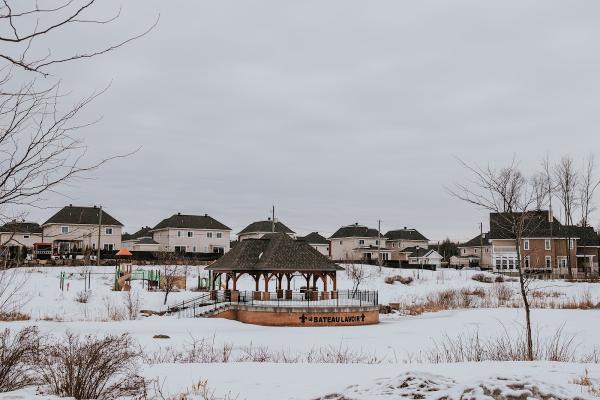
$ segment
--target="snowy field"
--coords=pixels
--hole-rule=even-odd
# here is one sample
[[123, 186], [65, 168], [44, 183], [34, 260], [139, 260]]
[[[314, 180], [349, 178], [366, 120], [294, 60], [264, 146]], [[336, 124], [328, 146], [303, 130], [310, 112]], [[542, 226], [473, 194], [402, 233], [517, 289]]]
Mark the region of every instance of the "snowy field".
[[[560, 398], [590, 397], [595, 393], [573, 383], [587, 372], [592, 382], [600, 387], [600, 367], [594, 364], [537, 362], [533, 363], [498, 362], [446, 364], [432, 364], [428, 357], [437, 344], [472, 335], [490, 339], [503, 336], [517, 339], [525, 316], [521, 309], [510, 307], [452, 309], [413, 316], [397, 313], [381, 316], [381, 323], [375, 326], [290, 328], [262, 327], [217, 318], [139, 317], [131, 320], [125, 316], [125, 304], [133, 297], [139, 300], [139, 309], [163, 310], [164, 292], [148, 292], [139, 282], [134, 282], [130, 298], [125, 292], [113, 292], [114, 268], [85, 267], [91, 273], [91, 294], [87, 303], [75, 301], [85, 287], [80, 268], [23, 268], [16, 271], [24, 285], [25, 304], [21, 311], [32, 317], [27, 321], [1, 323], [3, 327], [17, 329], [36, 324], [42, 332], [60, 337], [67, 332], [89, 335], [129, 333], [141, 346], [147, 355], [147, 364], [142, 366], [145, 376], [161, 380], [166, 392], [172, 395], [191, 390], [191, 386], [205, 379], [222, 399], [228, 393], [239, 399], [311, 399], [315, 398], [348, 399], [398, 399], [415, 385], [415, 391], [423, 380], [434, 388], [421, 398], [460, 398], [464, 392], [481, 399], [492, 386], [503, 392], [525, 390], [541, 393], [550, 393]], [[442, 270], [437, 272], [387, 269], [365, 266], [369, 273], [359, 287], [364, 290], [379, 290], [380, 303], [416, 303], [449, 289], [473, 291], [477, 289], [491, 290], [499, 284], [478, 282], [471, 279], [477, 271]], [[533, 309], [532, 316], [537, 339], [548, 340], [560, 329], [565, 337], [572, 338], [578, 354], [589, 354], [599, 350], [600, 309]], [[534, 281], [532, 285], [535, 291], [548, 293], [555, 302], [588, 299], [596, 304], [600, 302], [600, 284], [557, 281]], [[172, 363], [168, 355], [186, 352], [190, 345], [199, 342], [209, 343], [212, 349], [231, 347], [233, 363]], [[198, 276], [206, 276], [202, 267], [189, 267], [188, 272], [188, 290], [169, 294], [168, 304], [199, 296], [194, 290]], [[263, 350], [298, 358], [296, 362], [254, 362], [253, 355]], [[356, 363], [330, 364], [325, 353], [352, 353]], [[35, 389], [31, 388], [8, 394], [0, 395], [0, 399], [21, 399], [34, 397]], [[386, 284], [383, 279], [395, 275], [414, 278], [411, 284]], [[338, 290], [350, 289], [354, 282], [342, 271], [338, 276]], [[239, 284], [240, 290], [252, 290], [255, 282], [244, 278]], [[62, 270], [68, 273], [64, 292], [60, 290], [59, 277]], [[517, 282], [501, 283], [510, 288], [516, 293]], [[527, 382], [533, 387], [523, 388], [513, 380]], [[169, 339], [153, 339], [156, 334], [167, 335]], [[321, 363], [311, 362], [307, 358], [327, 360]], [[296, 286], [302, 286], [302, 279], [297, 279]]]

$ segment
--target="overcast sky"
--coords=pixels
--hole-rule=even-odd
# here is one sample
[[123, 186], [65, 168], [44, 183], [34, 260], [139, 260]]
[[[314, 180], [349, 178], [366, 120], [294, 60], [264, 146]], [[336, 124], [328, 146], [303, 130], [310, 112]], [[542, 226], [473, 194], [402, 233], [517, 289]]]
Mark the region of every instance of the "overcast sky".
[[[61, 51], [96, 48], [144, 30], [160, 13], [160, 23], [148, 36], [105, 56], [52, 71], [75, 96], [112, 84], [109, 90], [86, 111], [89, 117], [103, 116], [103, 120], [84, 131], [91, 159], [142, 147], [135, 155], [111, 163], [89, 176], [94, 179], [76, 182], [49, 198], [49, 206], [101, 204], [131, 232], [146, 224], [152, 226], [176, 212], [211, 215], [237, 232], [252, 221], [267, 218], [274, 203], [278, 218], [300, 234], [316, 230], [328, 236], [340, 226], [356, 222], [374, 227], [381, 218], [383, 230], [414, 226], [431, 239], [467, 239], [476, 234], [485, 213], [449, 196], [444, 187], [468, 177], [455, 158], [479, 164], [505, 165], [516, 155], [526, 172], [532, 172], [547, 153], [555, 159], [566, 153], [580, 159], [600, 148], [600, 111], [600, 3], [596, 0], [572, 2], [562, 1], [330, 1], [167, 1], [105, 1], [94, 10], [103, 17], [123, 6], [121, 18], [109, 26], [80, 26], [57, 38]], [[44, 222], [54, 210], [31, 210], [30, 219]]]

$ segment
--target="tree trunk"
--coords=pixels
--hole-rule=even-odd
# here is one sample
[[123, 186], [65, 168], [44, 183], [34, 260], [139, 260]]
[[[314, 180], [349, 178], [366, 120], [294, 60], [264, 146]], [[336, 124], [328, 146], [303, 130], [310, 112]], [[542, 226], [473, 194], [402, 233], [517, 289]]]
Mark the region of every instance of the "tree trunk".
[[520, 244], [521, 240], [517, 238], [516, 242], [517, 258], [517, 263], [519, 267], [519, 275], [520, 291], [523, 299], [526, 319], [526, 335], [527, 353], [527, 357], [529, 361], [533, 361], [533, 345], [531, 323], [530, 307], [527, 295], [525, 284], [525, 280], [523, 268], [520, 248]]

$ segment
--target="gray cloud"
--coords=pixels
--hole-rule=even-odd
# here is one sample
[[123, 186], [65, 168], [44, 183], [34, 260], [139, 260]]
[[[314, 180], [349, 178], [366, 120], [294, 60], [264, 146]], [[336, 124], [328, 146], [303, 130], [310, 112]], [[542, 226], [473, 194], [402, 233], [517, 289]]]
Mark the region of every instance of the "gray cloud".
[[[598, 147], [600, 84], [600, 25], [596, 24], [600, 3], [591, 0], [574, 3], [555, 1], [378, 1], [181, 1], [131, 0], [124, 3], [122, 18], [111, 29], [82, 27], [58, 37], [61, 45], [69, 49], [103, 44], [144, 29], [160, 13], [160, 24], [150, 35], [115, 53], [55, 71], [75, 97], [112, 82], [111, 89], [88, 110], [89, 117], [104, 115], [103, 120], [85, 131], [91, 158], [143, 146], [134, 156], [113, 162], [92, 175], [93, 180], [80, 181], [61, 191], [73, 199], [52, 196], [51, 205], [101, 203], [131, 231], [142, 225], [153, 225], [173, 212], [209, 213], [237, 230], [253, 220], [266, 217], [271, 204], [275, 204], [280, 218], [297, 231], [333, 232], [340, 225], [357, 222], [374, 226], [380, 217], [385, 228], [416, 226], [432, 239], [466, 238], [474, 234], [485, 214], [449, 197], [443, 186], [466, 178], [455, 156], [478, 163], [506, 164], [515, 155], [530, 172], [547, 153], [554, 158], [566, 153], [581, 157]], [[117, 1], [104, 3], [99, 11], [108, 14], [120, 5]], [[51, 212], [34, 210], [30, 218], [43, 220]]]

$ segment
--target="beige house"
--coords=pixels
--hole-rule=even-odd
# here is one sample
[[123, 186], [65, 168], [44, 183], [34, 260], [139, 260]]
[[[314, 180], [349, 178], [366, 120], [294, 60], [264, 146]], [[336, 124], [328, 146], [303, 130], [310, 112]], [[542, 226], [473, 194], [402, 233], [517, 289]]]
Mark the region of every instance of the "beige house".
[[275, 220], [275, 222], [269, 218], [268, 220], [264, 221], [257, 221], [250, 224], [237, 234], [238, 240], [241, 241], [247, 239], [257, 239], [261, 238], [266, 234], [275, 232], [280, 233], [285, 233], [292, 238], [295, 239], [297, 234], [280, 221]]
[[159, 251], [182, 253], [227, 253], [230, 249], [230, 237], [231, 229], [222, 223], [207, 215], [186, 215], [178, 213], [162, 221], [151, 230], [154, 239], [158, 244]]
[[126, 233], [122, 235], [122, 246], [131, 251], [159, 252], [159, 243], [153, 239], [152, 228], [147, 226], [148, 227], [143, 227], [138, 231], [133, 234], [128, 234]]
[[479, 266], [486, 269], [492, 268], [493, 262], [493, 247], [491, 242], [489, 233], [484, 233], [475, 237], [462, 245], [458, 246], [459, 252], [459, 256], [455, 259], [451, 261], [451, 265], [456, 266], [468, 267], [471, 266]]
[[96, 251], [99, 241], [101, 250], [110, 251], [119, 249], [121, 245], [122, 224], [107, 212], [99, 207], [85, 207], [69, 205], [63, 208], [42, 225], [43, 233], [43, 242], [51, 244], [53, 254], [65, 254], [70, 253], [83, 254], [87, 251]]
[[328, 240], [317, 232], [313, 232], [303, 237], [298, 237], [298, 239], [306, 242], [312, 247], [318, 251], [323, 255], [329, 257], [330, 248], [330, 244]]
[[341, 227], [329, 238], [330, 244], [330, 252], [332, 260], [339, 261], [366, 261], [377, 260], [380, 254], [383, 261], [390, 259], [391, 251], [386, 246], [386, 239], [382, 234], [380, 238], [378, 230], [366, 227], [367, 226], [356, 224]]
[[427, 248], [429, 244], [429, 240], [423, 235], [415, 229], [404, 227], [403, 229], [391, 230], [384, 235], [386, 239], [386, 246], [391, 252], [390, 254], [391, 260], [404, 261], [408, 261], [408, 256], [409, 252], [403, 250], [412, 247], [416, 247]]
[[405, 251], [410, 252], [408, 256], [408, 263], [412, 265], [435, 266], [436, 268], [440, 268], [443, 257], [436, 251], [431, 249], [418, 247], [406, 248]]
[[29, 249], [33, 248], [33, 244], [42, 241], [42, 229], [38, 223], [12, 220], [11, 222], [7, 223], [0, 227], [0, 247], [24, 247]]

